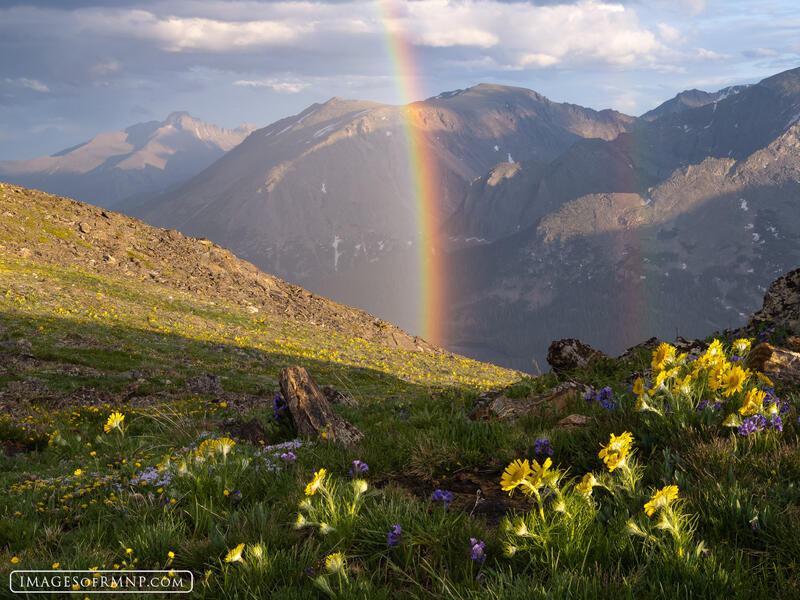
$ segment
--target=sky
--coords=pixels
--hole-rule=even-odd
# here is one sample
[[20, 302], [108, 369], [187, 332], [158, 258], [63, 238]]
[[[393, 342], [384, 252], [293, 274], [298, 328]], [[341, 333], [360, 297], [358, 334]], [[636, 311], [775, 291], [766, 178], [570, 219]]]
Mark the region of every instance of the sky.
[[[184, 110], [205, 121], [231, 129], [245, 122], [261, 127], [335, 96], [398, 104], [403, 101], [397, 77], [407, 77], [424, 97], [485, 82], [531, 88], [555, 101], [639, 115], [687, 88], [713, 91], [732, 84], [753, 83], [775, 73], [800, 66], [800, 4], [795, 0], [410, 0], [227, 1], [215, 0], [5, 0], [0, 3], [0, 160], [22, 159], [51, 154], [82, 142], [103, 131], [114, 131], [142, 121], [163, 120], [173, 111]], [[415, 67], [412, 72], [398, 73], [386, 42], [388, 36], [400, 36], [412, 45]]]

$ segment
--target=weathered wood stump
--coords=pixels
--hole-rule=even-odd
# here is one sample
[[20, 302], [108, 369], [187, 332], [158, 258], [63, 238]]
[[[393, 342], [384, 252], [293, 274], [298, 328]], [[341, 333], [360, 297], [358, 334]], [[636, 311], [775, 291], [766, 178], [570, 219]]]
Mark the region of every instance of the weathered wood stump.
[[359, 430], [336, 413], [321, 390], [313, 380], [305, 368], [298, 366], [290, 366], [282, 369], [279, 376], [280, 387], [298, 431], [301, 435], [314, 438], [320, 436], [326, 439], [346, 445], [351, 445], [361, 440], [364, 436]]
[[752, 369], [763, 372], [768, 377], [775, 382], [800, 384], [800, 353], [783, 348], [775, 347], [767, 343], [762, 343], [755, 347], [750, 354], [747, 361], [747, 366]]

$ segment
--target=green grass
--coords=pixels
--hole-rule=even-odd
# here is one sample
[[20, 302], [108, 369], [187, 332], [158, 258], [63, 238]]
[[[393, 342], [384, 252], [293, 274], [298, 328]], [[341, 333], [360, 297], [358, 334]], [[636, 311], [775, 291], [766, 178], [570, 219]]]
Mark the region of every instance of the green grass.
[[[650, 354], [642, 353], [628, 363], [611, 359], [568, 374], [519, 379], [512, 372], [459, 358], [388, 349], [293, 322], [256, 318], [238, 307], [203, 300], [147, 282], [105, 278], [80, 270], [2, 259], [0, 265], [0, 340], [28, 339], [33, 359], [16, 350], [0, 351], [0, 388], [20, 390], [0, 418], [0, 443], [11, 450], [0, 461], [0, 578], [5, 582], [11, 569], [89, 568], [187, 569], [195, 575], [194, 598], [615, 598], [800, 598], [800, 453], [796, 390], [777, 390], [792, 405], [782, 431], [742, 437], [712, 417], [679, 408], [663, 415], [635, 410], [636, 398], [627, 390], [633, 374], [650, 367]], [[264, 449], [296, 438], [288, 418], [274, 419], [272, 401], [281, 367], [298, 364], [305, 366], [320, 385], [330, 385], [359, 401], [357, 406], [335, 408], [366, 435], [357, 447], [344, 448], [323, 439], [301, 441], [291, 468], [278, 457], [288, 448]], [[510, 398], [544, 392], [573, 377], [597, 389], [611, 387], [620, 406], [610, 410], [573, 397], [566, 411], [593, 417], [587, 426], [573, 430], [556, 428], [563, 414], [535, 413], [514, 421], [474, 421], [469, 418], [480, 390], [505, 388]], [[516, 492], [512, 499], [499, 489], [502, 471], [513, 459], [545, 459], [535, 453], [537, 438], [548, 438], [554, 454], [548, 485], [564, 503], [543, 502]], [[628, 480], [622, 468], [609, 473], [598, 455], [600, 444], [625, 431], [632, 432], [637, 466]], [[238, 440], [228, 454], [195, 456], [203, 440], [228, 436], [228, 423], [256, 420], [264, 431], [264, 440]], [[655, 490], [677, 484], [680, 498], [674, 506], [675, 531], [656, 527], [662, 512], [647, 518], [642, 509]], [[204, 373], [219, 374], [225, 394], [219, 398], [188, 393], [185, 380]], [[368, 464], [366, 493], [356, 496], [349, 470], [356, 458]], [[588, 502], [573, 486], [589, 471], [606, 487], [595, 487]], [[315, 471], [324, 468], [330, 477], [310, 498], [304, 492]], [[324, 559], [337, 551], [347, 561], [344, 571], [328, 573]], [[124, 432], [102, 428], [116, 409], [124, 414]], [[449, 508], [430, 501], [436, 488], [454, 492]], [[485, 562], [471, 560], [470, 537], [484, 542]], [[308, 497], [313, 504], [302, 513], [313, 525], [297, 529], [298, 505]], [[403, 537], [395, 547], [387, 546], [387, 533], [400, 523]], [[244, 543], [243, 562], [225, 562], [226, 555]], [[529, 535], [514, 533], [524, 523]], [[475, 503], [479, 487], [485, 500]]]

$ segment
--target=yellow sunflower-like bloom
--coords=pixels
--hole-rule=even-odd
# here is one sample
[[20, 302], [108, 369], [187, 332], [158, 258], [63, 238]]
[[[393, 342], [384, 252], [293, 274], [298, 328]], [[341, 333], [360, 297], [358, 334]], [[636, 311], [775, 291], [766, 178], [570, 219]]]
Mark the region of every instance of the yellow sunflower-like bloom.
[[305, 488], [305, 496], [313, 496], [324, 483], [325, 478], [327, 474], [327, 470], [323, 468], [317, 471], [312, 480]]
[[733, 342], [732, 347], [735, 354], [739, 356], [743, 356], [750, 350], [751, 344], [751, 340], [746, 338], [739, 338]]
[[724, 353], [720, 339], [715, 339], [710, 345], [707, 349], [705, 354], [710, 357], [718, 356], [722, 356]]
[[508, 491], [510, 496], [514, 489], [520, 485], [531, 473], [531, 469], [528, 459], [524, 460], [516, 459], [507, 466], [501, 478], [501, 490]]
[[221, 453], [225, 458], [229, 454], [236, 442], [228, 437], [218, 439], [213, 442], [213, 447], [215, 451]]
[[541, 465], [535, 460], [532, 461], [531, 469], [531, 473], [526, 479], [524, 492], [529, 494], [541, 487], [542, 483], [553, 474], [548, 471], [552, 465], [552, 460], [548, 457]]
[[229, 551], [224, 560], [228, 563], [237, 562], [244, 562], [242, 556], [243, 551], [245, 547], [245, 543], [241, 543], [230, 551]]
[[104, 432], [109, 433], [115, 429], [122, 431], [122, 424], [125, 418], [123, 414], [115, 411], [110, 414], [104, 427]]
[[749, 374], [738, 365], [732, 368], [725, 374], [721, 375], [720, 380], [721, 385], [724, 389], [723, 393], [726, 397], [730, 397], [741, 390]]
[[605, 446], [601, 446], [601, 450], [598, 455], [605, 463], [611, 473], [617, 467], [622, 465], [629, 453], [633, 439], [632, 433], [626, 431], [618, 436], [611, 434], [609, 443]]
[[582, 480], [576, 487], [577, 491], [585, 495], [590, 495], [594, 486], [597, 484], [596, 480], [592, 473], [586, 473], [582, 479]]
[[645, 390], [643, 381], [642, 377], [638, 377], [635, 381], [633, 385], [633, 393], [639, 396], [643, 394]]
[[342, 554], [338, 552], [330, 554], [326, 557], [325, 564], [326, 570], [331, 574], [339, 572], [345, 568], [345, 560]]
[[655, 493], [651, 498], [644, 506], [644, 510], [647, 516], [651, 516], [659, 509], [668, 507], [678, 496], [678, 487], [675, 485], [670, 485], [663, 488]]
[[653, 370], [660, 371], [670, 364], [674, 360], [676, 353], [676, 348], [666, 343], [661, 343], [653, 353], [651, 364]]
[[756, 413], [761, 408], [764, 399], [766, 395], [764, 391], [759, 390], [756, 388], [752, 388], [746, 395], [738, 412], [743, 416], [750, 416]]
[[759, 381], [760, 381], [765, 385], [770, 388], [774, 387], [774, 384], [767, 376], [760, 372], [757, 372], [756, 374]]

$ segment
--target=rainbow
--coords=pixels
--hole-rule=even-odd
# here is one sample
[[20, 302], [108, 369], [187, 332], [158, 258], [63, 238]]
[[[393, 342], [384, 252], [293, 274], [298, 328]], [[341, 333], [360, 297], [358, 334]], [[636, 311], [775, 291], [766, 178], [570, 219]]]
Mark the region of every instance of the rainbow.
[[417, 328], [421, 335], [429, 341], [442, 345], [446, 343], [444, 322], [445, 310], [444, 277], [445, 273], [444, 252], [435, 249], [436, 235], [439, 224], [439, 197], [441, 188], [436, 159], [426, 138], [422, 110], [411, 101], [424, 97], [418, 81], [419, 73], [412, 46], [402, 33], [396, 31], [390, 24], [398, 18], [397, 8], [403, 4], [396, 0], [376, 0], [381, 20], [385, 29], [388, 53], [392, 63], [403, 122], [409, 162], [409, 178], [414, 200], [414, 208], [418, 234], [416, 242], [419, 278], [419, 293], [416, 299]]

